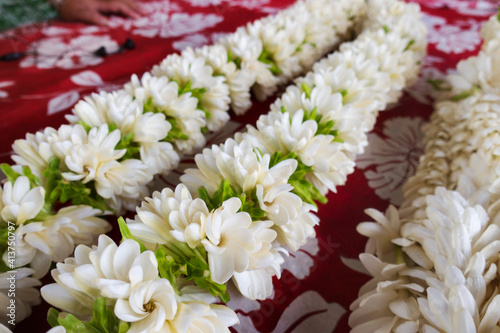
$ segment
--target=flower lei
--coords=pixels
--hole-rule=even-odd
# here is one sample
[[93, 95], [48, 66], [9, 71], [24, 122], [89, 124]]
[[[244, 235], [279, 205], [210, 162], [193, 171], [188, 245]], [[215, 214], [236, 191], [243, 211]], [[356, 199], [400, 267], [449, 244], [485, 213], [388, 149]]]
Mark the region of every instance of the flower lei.
[[498, 112], [500, 108], [500, 86], [496, 78], [500, 69], [500, 16], [496, 15], [483, 25], [481, 33], [483, 44], [479, 54], [462, 61], [457, 65], [457, 73], [450, 75], [438, 85], [440, 94], [430, 121], [424, 128], [425, 151], [415, 175], [404, 186], [405, 201], [399, 209], [390, 206], [384, 214], [372, 209], [366, 211], [376, 222], [364, 222], [358, 226], [358, 231], [369, 238], [365, 252], [359, 258], [373, 277], [359, 292], [359, 298], [351, 305], [352, 313], [348, 321], [354, 332], [361, 331], [366, 327], [383, 327], [389, 332], [483, 332], [499, 330], [500, 308], [500, 296], [498, 292], [498, 261], [500, 250], [498, 219], [499, 215], [500, 171], [498, 161]]
[[[95, 236], [106, 232], [110, 225], [95, 216], [105, 211], [115, 213], [135, 207], [137, 198], [144, 197], [153, 174], [164, 173], [178, 162], [178, 151], [187, 152], [204, 144], [203, 132], [219, 130], [227, 120], [229, 103], [237, 114], [248, 108], [250, 88], [261, 99], [275, 92], [276, 87], [307, 68], [346, 32], [353, 19], [352, 14], [361, 14], [365, 8], [363, 1], [309, 0], [297, 4], [277, 15], [248, 25], [215, 45], [170, 56], [139, 80], [135, 75], [122, 91], [94, 94], [77, 104], [68, 119], [72, 124], [55, 129], [49, 128], [14, 144], [16, 166], [2, 166], [9, 180], [3, 188], [2, 219], [17, 237], [16, 251], [26, 250], [26, 275], [43, 276], [52, 261], [62, 261], [54, 256], [56, 246], [58, 255], [67, 257], [78, 243], [73, 256], [58, 263], [52, 274], [57, 283], [42, 287], [44, 300], [67, 312], [49, 311], [49, 321], [54, 331], [183, 332], [209, 326], [222, 333], [238, 321], [234, 312], [225, 306], [211, 304], [218, 300], [228, 302], [226, 284], [232, 279], [242, 294], [253, 299], [264, 299], [272, 293], [272, 276], [278, 276], [286, 247], [296, 252], [314, 234], [316, 201], [325, 202], [325, 194], [343, 184], [354, 167], [354, 158], [367, 144], [366, 133], [372, 129], [378, 112], [398, 99], [403, 88], [415, 79], [426, 47], [425, 29], [419, 19], [419, 7], [396, 1], [370, 1], [362, 31], [355, 41], [343, 44], [338, 52], [315, 64], [312, 72], [297, 80], [258, 122], [246, 132], [196, 156], [197, 169], [188, 169], [175, 190], [165, 189], [142, 202], [133, 221], [118, 220], [124, 241], [119, 246], [107, 236], [99, 235], [98, 246], [89, 247]], [[68, 201], [75, 205], [54, 212], [56, 204]], [[4, 255], [4, 262], [10, 265], [7, 248]], [[63, 230], [65, 242], [57, 238]]]

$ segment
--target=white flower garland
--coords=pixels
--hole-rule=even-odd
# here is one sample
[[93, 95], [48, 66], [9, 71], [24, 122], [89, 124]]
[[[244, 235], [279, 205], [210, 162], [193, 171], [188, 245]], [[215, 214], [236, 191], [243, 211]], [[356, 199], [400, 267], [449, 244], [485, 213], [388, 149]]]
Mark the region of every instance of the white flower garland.
[[405, 201], [399, 210], [391, 206], [384, 214], [374, 210], [366, 211], [376, 222], [366, 222], [358, 225], [358, 231], [369, 238], [365, 253], [359, 257], [373, 278], [360, 290], [359, 297], [351, 306], [352, 313], [349, 320], [353, 332], [363, 332], [374, 326], [383, 327], [389, 332], [488, 332], [500, 330], [500, 318], [498, 284], [498, 260], [500, 252], [499, 203], [499, 171], [497, 158], [499, 145], [498, 116], [500, 109], [500, 87], [494, 75], [499, 71], [500, 22], [498, 16], [494, 16], [482, 27], [483, 47], [478, 55], [462, 61], [457, 66], [457, 74], [449, 75], [442, 89], [441, 100], [437, 102], [431, 120], [424, 128], [426, 149], [416, 173], [404, 187]]
[[[315, 200], [323, 201], [327, 192], [344, 183], [348, 173], [353, 171], [355, 157], [367, 143], [365, 134], [372, 129], [377, 113], [398, 98], [403, 88], [414, 80], [426, 48], [425, 29], [419, 18], [418, 6], [392, 1], [370, 1], [368, 18], [363, 31], [354, 42], [343, 44], [339, 52], [316, 64], [313, 72], [301, 79], [273, 104], [269, 114], [262, 116], [254, 128], [196, 156], [198, 169], [188, 170], [178, 188], [155, 193], [138, 207], [136, 218], [120, 225], [125, 241], [119, 246], [102, 235], [97, 247], [77, 246], [74, 258], [67, 259], [51, 272], [58, 283], [42, 287], [42, 296], [52, 304], [79, 317], [50, 311], [49, 323], [66, 327], [106, 325], [99, 318], [115, 318], [105, 323], [111, 331], [162, 331], [183, 332], [208, 322], [217, 331], [224, 331], [237, 322], [234, 312], [225, 307], [206, 304], [213, 301], [208, 292], [224, 301], [228, 300], [226, 284], [231, 277], [244, 296], [263, 300], [272, 293], [272, 277], [279, 274], [285, 245], [295, 251], [313, 235], [317, 222]], [[179, 160], [173, 146], [183, 152], [203, 144], [202, 127], [217, 131], [226, 122], [229, 103], [240, 113], [249, 106], [248, 87], [261, 98], [273, 93], [276, 87], [312, 64], [310, 56], [319, 57], [331, 44], [325, 44], [323, 36], [344, 34], [353, 18], [345, 15], [333, 22], [327, 14], [362, 13], [363, 1], [310, 0], [301, 2], [276, 16], [253, 23], [224, 39], [221, 44], [170, 56], [139, 80], [136, 76], [120, 92], [96, 94], [79, 103], [68, 120], [73, 123], [28, 136], [14, 144], [16, 167], [3, 166], [10, 179], [28, 184], [27, 191], [47, 191], [50, 205], [74, 195], [82, 204], [116, 212], [133, 206], [153, 176], [174, 166]], [[17, 209], [30, 228], [34, 208]], [[72, 245], [80, 240], [68, 231], [66, 238]], [[93, 220], [83, 224], [97, 226], [97, 221]], [[104, 233], [89, 229], [89, 235]], [[27, 261], [32, 267], [37, 261]], [[296, 29], [305, 33], [297, 36]]]

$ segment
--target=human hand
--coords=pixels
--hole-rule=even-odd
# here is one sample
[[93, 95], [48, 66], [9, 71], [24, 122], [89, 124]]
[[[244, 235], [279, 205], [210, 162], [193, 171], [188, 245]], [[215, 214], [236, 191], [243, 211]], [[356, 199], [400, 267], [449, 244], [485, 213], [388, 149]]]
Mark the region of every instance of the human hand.
[[109, 22], [105, 14], [118, 14], [137, 19], [143, 12], [134, 0], [64, 0], [59, 2], [58, 9], [59, 14], [64, 20], [73, 21], [77, 21], [99, 25], [105, 25]]

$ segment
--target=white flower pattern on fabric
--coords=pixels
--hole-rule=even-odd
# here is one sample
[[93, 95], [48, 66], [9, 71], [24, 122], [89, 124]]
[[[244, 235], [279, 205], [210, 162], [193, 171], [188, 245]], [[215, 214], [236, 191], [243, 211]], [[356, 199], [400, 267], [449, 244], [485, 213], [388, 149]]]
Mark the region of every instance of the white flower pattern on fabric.
[[223, 21], [223, 17], [215, 14], [207, 14], [197, 13], [192, 15], [184, 13], [176, 13], [170, 14], [163, 11], [157, 11], [148, 17], [144, 17], [139, 19], [134, 22], [133, 34], [151, 38], [155, 37], [168, 38], [181, 36], [194, 33], [214, 26]]
[[104, 58], [94, 54], [99, 48], [104, 47], [108, 53], [116, 52], [119, 47], [118, 43], [112, 39], [107, 35], [83, 35], [67, 41], [61, 37], [54, 37], [41, 40], [37, 47], [37, 55], [29, 55], [22, 60], [19, 65], [22, 68], [32, 67], [35, 66], [40, 69], [58, 68], [63, 69], [71, 69], [97, 65], [103, 62]]
[[[420, 118], [398, 117], [386, 121], [381, 135], [370, 133], [369, 138], [370, 144], [363, 155], [361, 155], [357, 161], [358, 167], [365, 170], [365, 175], [368, 181], [370, 187], [375, 189], [375, 193], [382, 199], [388, 199], [393, 204], [399, 204], [403, 201], [402, 187], [408, 178], [413, 174], [418, 163], [419, 158], [423, 151], [421, 140], [422, 136], [420, 128], [424, 120]], [[373, 169], [367, 169], [372, 166], [376, 167]]]
[[[13, 85], [16, 83], [13, 81], [0, 81], [0, 88], [5, 88]], [[7, 91], [0, 89], [0, 98], [6, 98], [10, 95], [9, 94]]]
[[488, 0], [476, 0], [472, 1], [454, 0], [434, 0], [431, 2], [427, 0], [414, 0], [414, 2], [433, 8], [440, 8], [446, 6], [455, 10], [459, 13], [469, 16], [488, 16], [497, 10], [498, 6], [496, 2]]
[[434, 16], [424, 13], [423, 19], [426, 24], [429, 31], [428, 38], [429, 43], [435, 44], [436, 49], [445, 53], [449, 54], [453, 53], [458, 54], [467, 51], [473, 51], [480, 45], [479, 31], [480, 27], [480, 23], [474, 19], [470, 19], [462, 21], [457, 21], [452, 24], [447, 24], [447, 20], [445, 18]]

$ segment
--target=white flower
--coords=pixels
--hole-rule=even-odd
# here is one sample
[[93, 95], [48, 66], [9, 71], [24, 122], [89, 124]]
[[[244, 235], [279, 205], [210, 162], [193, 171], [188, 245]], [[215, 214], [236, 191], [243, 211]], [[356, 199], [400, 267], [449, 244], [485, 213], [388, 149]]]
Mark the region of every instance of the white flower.
[[371, 217], [375, 222], [363, 222], [357, 225], [357, 231], [364, 236], [369, 237], [369, 238], [365, 246], [365, 252], [376, 255], [379, 258], [385, 262], [395, 262], [396, 250], [396, 246], [391, 242], [395, 239], [400, 237], [400, 231], [401, 223], [398, 210], [394, 206], [390, 205], [384, 214], [374, 209], [368, 209], [364, 212]]
[[[319, 218], [310, 211], [316, 211], [315, 207], [309, 204], [303, 202], [297, 206], [296, 216], [289, 216], [287, 223], [275, 224], [272, 228], [277, 231], [277, 239], [280, 244], [289, 246], [294, 251], [298, 251], [300, 247], [304, 246], [307, 242], [309, 238], [317, 236], [316, 235], [314, 227], [319, 224]], [[288, 212], [290, 212], [289, 208]]]
[[229, 89], [223, 76], [212, 76], [213, 72], [212, 68], [205, 64], [205, 60], [200, 57], [195, 58], [191, 60], [187, 57], [180, 56], [176, 54], [171, 54], [161, 64], [154, 67], [152, 72], [156, 77], [165, 76], [172, 80], [174, 80], [183, 88], [189, 87], [188, 91], [195, 89], [201, 89], [199, 103], [202, 109], [208, 114], [206, 120], [208, 129], [212, 131], [216, 131], [221, 128], [229, 119], [228, 110], [230, 101], [229, 96]]
[[151, 198], [146, 198], [143, 202], [140, 208], [137, 208], [137, 215], [134, 220], [128, 220], [128, 225], [132, 234], [138, 238], [148, 243], [157, 244], [165, 244], [172, 240], [173, 238], [181, 242], [186, 242], [192, 249], [201, 244], [201, 240], [205, 238], [205, 221], [209, 211], [204, 201], [198, 198], [194, 199], [184, 185], [180, 184], [176, 187], [175, 192], [167, 188], [163, 189], [162, 192], [154, 192]]
[[115, 305], [114, 312], [117, 317], [126, 322], [132, 323], [128, 332], [132, 333], [165, 332], [171, 332], [169, 325], [169, 321], [173, 319], [177, 311], [177, 303], [174, 290], [168, 280], [164, 279], [144, 282], [138, 285], [132, 290], [128, 299], [118, 299]]
[[24, 176], [20, 176], [15, 181], [13, 185], [9, 180], [3, 187], [3, 194], [1, 190], [0, 191], [2, 202], [0, 206], [2, 221], [15, 223], [19, 225], [35, 217], [41, 210], [45, 202], [44, 198], [45, 194], [45, 190], [42, 186], [38, 186], [32, 189], [31, 188], [29, 179]]
[[260, 222], [253, 222], [249, 214], [245, 212], [238, 212], [241, 206], [241, 201], [237, 198], [232, 198], [225, 201], [222, 206], [209, 214], [206, 221], [206, 239], [201, 241], [208, 253], [208, 261], [212, 280], [217, 283], [224, 283], [231, 278], [234, 272], [243, 272], [248, 268], [250, 261], [250, 255], [258, 245], [255, 236], [251, 230]]
[[178, 333], [183, 332], [189, 333], [202, 332], [230, 332], [228, 328], [229, 327], [239, 323], [237, 316], [234, 311], [227, 307], [222, 305], [207, 304], [200, 302], [186, 302], [178, 304], [178, 308], [175, 317], [170, 324]]
[[121, 89], [110, 93], [102, 91], [99, 94], [95, 93], [78, 102], [73, 109], [73, 115], [66, 115], [67, 120], [74, 124], [80, 121], [91, 127], [98, 127], [104, 124], [113, 124], [125, 134], [131, 132], [137, 119], [143, 112], [143, 108], [142, 101], [138, 99], [133, 100], [132, 98], [125, 90]]
[[75, 115], [70, 115], [66, 117], [70, 122], [75, 123], [82, 121], [87, 125], [93, 127], [99, 127], [105, 124], [114, 124], [120, 131], [121, 139], [133, 134], [132, 143], [138, 143], [140, 148], [140, 157], [143, 162], [149, 165], [151, 174], [163, 173], [171, 169], [178, 163], [179, 157], [171, 145], [160, 141], [166, 138], [172, 126], [166, 119], [164, 114], [148, 112], [143, 113], [143, 104], [148, 101], [138, 98], [134, 99], [124, 90], [119, 90], [112, 93], [101, 92], [100, 94], [94, 94], [77, 103], [73, 111]]
[[[31, 315], [31, 307], [40, 304], [40, 296], [39, 291], [35, 288], [41, 285], [40, 281], [30, 276], [34, 271], [28, 268], [20, 268], [15, 271], [0, 273], [0, 316], [1, 314], [0, 324], [8, 326], [8, 321], [13, 321], [16, 325]], [[15, 296], [12, 298], [12, 290], [14, 290]], [[3, 331], [8, 330], [5, 327]]]
[[302, 69], [299, 60], [294, 54], [304, 40], [305, 36], [303, 26], [299, 25], [300, 20], [288, 19], [282, 16], [278, 16], [271, 20], [259, 20], [247, 25], [246, 30], [250, 36], [261, 40], [263, 45], [263, 50], [269, 53], [269, 55], [281, 72], [284, 80], [283, 81], [287, 80], [299, 74]]
[[25, 139], [19, 139], [14, 142], [13, 149], [15, 153], [11, 158], [19, 165], [24, 166], [29, 166], [32, 172], [39, 178], [42, 176], [43, 172], [48, 166], [50, 159], [54, 156], [54, 152], [52, 151], [50, 142], [52, 138], [58, 138], [58, 132], [54, 128], [48, 127], [41, 131], [37, 132], [34, 134], [28, 133]]
[[57, 283], [44, 286], [41, 291], [44, 299], [51, 304], [65, 311], [86, 316], [91, 314], [94, 301], [100, 297], [106, 297], [112, 305], [115, 299], [124, 299], [129, 297], [134, 289], [142, 283], [155, 280], [158, 276], [158, 265], [153, 252], [147, 250], [141, 254], [139, 244], [132, 240], [127, 240], [118, 246], [107, 236], [101, 234], [97, 247], [90, 248], [83, 245], [78, 246], [75, 251], [75, 258], [67, 258], [64, 263], [58, 263], [56, 269], [52, 270], [52, 275]]
[[297, 110], [290, 119], [290, 113], [271, 112], [260, 117], [257, 123], [258, 130], [248, 125], [248, 133], [244, 140], [251, 140], [252, 144], [264, 153], [272, 154], [278, 151], [285, 155], [291, 152], [297, 153], [299, 161], [305, 165], [314, 167], [314, 171], [306, 176], [324, 195], [329, 190], [335, 191], [335, 185], [343, 185], [347, 175], [353, 171], [353, 161], [341, 151], [342, 144], [334, 141], [333, 135], [316, 135], [318, 123], [312, 119], [303, 121], [304, 114], [303, 110]]
[[[151, 169], [141, 161], [136, 159], [127, 159], [122, 162], [117, 161], [126, 153], [125, 149], [117, 150], [115, 149], [120, 139], [120, 130], [109, 133], [108, 125], [104, 124], [99, 127], [92, 128], [87, 135], [83, 131], [82, 143], [69, 145], [67, 155], [64, 159], [65, 165], [70, 171], [61, 173], [65, 179], [71, 181], [80, 181], [85, 184], [93, 180], [97, 194], [104, 198], [111, 208], [120, 211], [123, 207], [131, 209], [131, 203], [147, 193], [145, 185], [149, 183], [153, 177]], [[68, 141], [62, 141], [59, 145], [66, 148]], [[74, 128], [83, 130], [80, 125], [75, 125]]]
[[224, 74], [229, 90], [229, 94], [231, 101], [231, 109], [238, 115], [243, 114], [251, 105], [251, 99], [250, 91], [252, 86], [255, 82], [255, 76], [252, 72], [238, 69], [233, 61], [228, 61], [228, 52], [224, 46], [219, 44], [208, 46], [204, 46], [200, 48], [194, 49], [189, 48], [183, 51], [183, 56], [187, 56], [193, 59], [196, 57], [203, 57], [208, 65], [212, 67], [215, 75]]
[[261, 40], [255, 37], [250, 36], [244, 27], [239, 28], [233, 33], [220, 40], [220, 43], [225, 46], [227, 50], [231, 52], [233, 59], [241, 59], [240, 67], [242, 71], [245, 71], [254, 75], [257, 86], [253, 86], [253, 91], [259, 100], [263, 100], [268, 96], [272, 95], [276, 90], [278, 80], [269, 69], [269, 65], [259, 61], [258, 59], [263, 51], [263, 45]]
[[[61, 209], [55, 214], [48, 217], [42, 221], [35, 221], [28, 224], [24, 224], [18, 227], [15, 232], [15, 249], [16, 253], [15, 264], [18, 267], [29, 265], [35, 270], [34, 276], [39, 278], [44, 276], [48, 271], [52, 262], [58, 262], [63, 260], [73, 252], [75, 245], [82, 244], [90, 245], [94, 242], [98, 235], [102, 234], [110, 230], [110, 224], [103, 219], [96, 217], [102, 211], [86, 206], [70, 206]], [[7, 251], [3, 253], [3, 262], [8, 263]]]
[[181, 151], [188, 152], [194, 148], [200, 147], [204, 145], [205, 139], [201, 131], [206, 125], [205, 115], [203, 111], [197, 109], [198, 100], [189, 93], [184, 93], [179, 96], [179, 87], [178, 83], [164, 76], [158, 77], [153, 76], [149, 73], [145, 73], [142, 77], [140, 81], [136, 75], [132, 75], [131, 82], [125, 85], [126, 91], [144, 104], [146, 111], [160, 111], [165, 114], [168, 120], [174, 120], [176, 128], [182, 134], [187, 136], [187, 138], [173, 138], [173, 142]]

